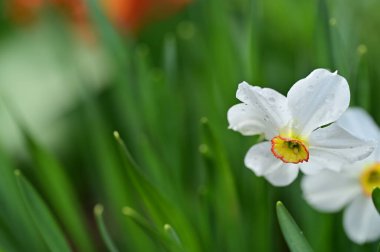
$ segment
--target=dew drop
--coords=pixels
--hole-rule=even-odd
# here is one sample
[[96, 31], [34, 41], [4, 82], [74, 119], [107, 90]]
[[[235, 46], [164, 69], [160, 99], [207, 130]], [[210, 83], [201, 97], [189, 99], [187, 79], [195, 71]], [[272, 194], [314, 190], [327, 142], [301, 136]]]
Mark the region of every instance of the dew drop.
[[334, 94], [330, 94], [325, 98], [325, 102], [329, 102], [335, 98], [335, 95]]
[[308, 91], [313, 91], [314, 87], [314, 85], [310, 85], [307, 87]]

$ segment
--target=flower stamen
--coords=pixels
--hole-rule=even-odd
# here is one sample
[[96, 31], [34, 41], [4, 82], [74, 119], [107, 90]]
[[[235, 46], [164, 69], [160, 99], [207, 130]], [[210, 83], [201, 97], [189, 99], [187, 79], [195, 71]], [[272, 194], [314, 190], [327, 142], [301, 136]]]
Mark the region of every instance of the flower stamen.
[[302, 139], [284, 137], [279, 135], [275, 137], [271, 140], [272, 146], [271, 150], [274, 156], [279, 159], [286, 163], [292, 163], [296, 164], [298, 163], [307, 162], [309, 158], [309, 153], [305, 141], [301, 140]]
[[370, 197], [372, 193], [372, 190], [376, 187], [380, 187], [380, 163], [374, 163], [366, 168], [363, 172], [360, 177], [360, 182], [362, 186], [363, 192], [366, 196]]

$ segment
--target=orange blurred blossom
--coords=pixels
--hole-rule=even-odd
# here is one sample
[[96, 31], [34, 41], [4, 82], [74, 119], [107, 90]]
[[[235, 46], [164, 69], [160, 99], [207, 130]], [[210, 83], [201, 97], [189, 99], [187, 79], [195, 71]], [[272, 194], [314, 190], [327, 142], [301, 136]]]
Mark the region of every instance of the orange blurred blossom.
[[[147, 23], [151, 21], [163, 18], [176, 12], [190, 2], [192, 0], [99, 0], [101, 5], [103, 8], [105, 13], [108, 17], [119, 29], [136, 32], [143, 27]], [[38, 12], [45, 7], [52, 7], [60, 11], [71, 20], [74, 24], [79, 26], [79, 28], [88, 26], [89, 21], [88, 12], [84, 0], [10, 0], [10, 10], [12, 19], [20, 23], [28, 23], [32, 21], [38, 16]]]

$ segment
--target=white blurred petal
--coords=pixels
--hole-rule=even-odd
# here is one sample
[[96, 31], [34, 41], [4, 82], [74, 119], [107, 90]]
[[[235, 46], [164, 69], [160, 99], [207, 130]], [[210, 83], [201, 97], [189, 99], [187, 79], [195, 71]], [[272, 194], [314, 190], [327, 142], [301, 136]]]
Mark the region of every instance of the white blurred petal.
[[265, 132], [265, 127], [263, 123], [261, 111], [251, 105], [242, 103], [232, 106], [228, 111], [227, 116], [229, 124], [229, 128], [239, 132], [244, 135], [248, 136], [249, 135], [256, 135]]
[[250, 148], [248, 152], [245, 157], [244, 161], [246, 166], [250, 169], [258, 176], [262, 176], [266, 174], [270, 173], [278, 169], [282, 165], [282, 161], [274, 157], [271, 151], [271, 143], [267, 141], [262, 143], [257, 144]]
[[305, 78], [297, 81], [289, 91], [287, 96], [288, 100], [288, 105], [294, 119], [294, 126], [301, 135], [307, 136], [314, 130], [322, 126], [336, 121], [349, 106], [350, 94], [348, 83], [342, 76], [324, 69], [316, 69]]
[[301, 182], [301, 186], [303, 193], [304, 197], [309, 204], [315, 208], [321, 211], [330, 212], [334, 212], [338, 211], [350, 202], [353, 198], [361, 193], [361, 188], [357, 178], [348, 177], [344, 174], [330, 171], [323, 171], [318, 174], [309, 176], [304, 176]]
[[236, 96], [241, 102], [248, 104], [252, 106], [259, 111], [260, 111], [260, 115], [256, 115], [260, 118], [261, 122], [265, 127], [265, 131], [262, 133], [265, 133], [267, 139], [270, 139], [277, 135], [280, 129], [287, 125], [290, 119], [290, 113], [288, 109], [286, 97], [276, 91], [272, 89], [266, 88], [262, 88], [255, 86], [250, 86], [248, 83], [244, 82], [239, 85]]
[[361, 244], [366, 242], [370, 242], [375, 241], [380, 238], [380, 216], [376, 210], [374, 205], [370, 197], [361, 196], [363, 197], [357, 197], [347, 208], [344, 213], [343, 220], [344, 228], [349, 238], [356, 243]]
[[342, 165], [355, 162], [363, 159], [369, 156], [375, 148], [374, 142], [366, 141], [358, 138], [352, 135], [348, 132], [334, 123], [324, 128], [318, 129], [311, 134], [309, 140], [309, 146], [310, 157], [309, 161], [319, 165], [323, 168], [339, 171]]
[[380, 139], [380, 129], [372, 118], [364, 109], [358, 108], [350, 108], [338, 119], [337, 124], [345, 129], [355, 136], [366, 139], [373, 139], [377, 141]]
[[[74, 108], [82, 98], [79, 90], [83, 89], [82, 85], [86, 85], [86, 90], [96, 93], [106, 87], [109, 83], [109, 75], [111, 67], [107, 55], [97, 43], [89, 44], [77, 38], [70, 39], [70, 43], [63, 43], [62, 39], [57, 35], [56, 26], [43, 22], [31, 27], [15, 32], [2, 41], [0, 48], [0, 88], [1, 98], [5, 97], [7, 101], [1, 101], [17, 109], [29, 130], [39, 139], [41, 143], [49, 147], [61, 144], [67, 134], [68, 126], [66, 114]], [[1, 103], [0, 110], [0, 141], [2, 146], [14, 152], [20, 152], [24, 150], [23, 137], [10, 113]], [[62, 31], [65, 35], [68, 31]]]

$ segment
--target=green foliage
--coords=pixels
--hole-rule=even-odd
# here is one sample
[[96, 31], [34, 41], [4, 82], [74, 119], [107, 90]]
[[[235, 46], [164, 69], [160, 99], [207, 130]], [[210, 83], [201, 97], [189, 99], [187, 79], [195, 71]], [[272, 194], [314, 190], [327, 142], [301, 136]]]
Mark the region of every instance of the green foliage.
[[102, 238], [105, 244], [110, 252], [115, 252], [119, 251], [116, 247], [108, 231], [103, 219], [103, 213], [104, 209], [103, 206], [98, 204], [94, 208], [94, 213], [97, 225], [100, 232]]
[[[278, 199], [288, 202], [287, 206], [309, 236], [310, 246], [327, 252], [344, 251], [373, 251], [376, 245], [356, 246], [345, 235], [338, 215], [324, 215], [314, 211], [303, 201], [297, 184], [284, 188], [274, 188], [243, 166], [244, 155], [252, 145], [260, 141], [257, 137], [243, 137], [227, 128], [226, 111], [237, 102], [235, 95], [238, 83], [245, 80], [253, 84], [274, 88], [285, 94], [294, 82], [318, 67], [336, 69], [348, 79], [352, 93], [351, 104], [365, 107], [380, 122], [379, 106], [380, 72], [376, 67], [380, 56], [378, 29], [380, 21], [378, 11], [380, 5], [374, 1], [304, 1], [224, 0], [194, 1], [182, 11], [166, 19], [152, 23], [133, 34], [118, 30], [111, 24], [95, 0], [87, 0], [94, 32], [93, 40], [83, 42], [87, 48], [95, 48], [105, 55], [107, 77], [100, 86], [94, 85], [92, 76], [81, 75], [81, 64], [73, 66], [66, 59], [81, 51], [73, 45], [77, 38], [70, 29], [71, 25], [61, 25], [58, 15], [47, 15], [38, 22], [50, 24], [51, 33], [40, 41], [43, 48], [53, 44], [62, 72], [68, 74], [63, 91], [72, 88], [70, 103], [55, 112], [45, 128], [34, 127], [32, 122], [48, 110], [24, 111], [8, 101], [28, 100], [22, 94], [26, 86], [6, 92], [6, 86], [16, 86], [18, 82], [0, 83], [1, 97], [21, 132], [22, 150], [13, 150], [7, 143], [15, 141], [11, 133], [0, 136], [0, 251], [138, 251], [288, 251], [312, 251], [284, 206], [279, 203], [276, 207], [282, 233], [278, 227], [273, 206]], [[25, 31], [13, 23], [5, 9], [0, 8], [0, 39]], [[57, 106], [61, 98], [46, 93], [39, 94], [32, 100], [44, 100], [44, 107]], [[59, 141], [44, 141], [48, 134], [45, 130], [58, 128], [65, 125], [66, 131], [57, 133]], [[17, 64], [15, 71], [20, 78], [33, 69], [19, 69]], [[91, 71], [96, 72], [96, 62], [83, 56], [83, 61], [91, 61]], [[54, 75], [54, 71], [43, 68], [41, 76]], [[379, 203], [378, 189], [374, 191], [374, 203]], [[34, 82], [49, 85], [42, 78]], [[0, 43], [0, 60], [4, 54]], [[2, 102], [0, 115], [4, 114]], [[30, 59], [37, 64], [39, 59]]]
[[376, 208], [380, 215], [380, 188], [378, 187], [376, 187], [372, 192], [372, 199]]
[[19, 188], [23, 197], [24, 203], [28, 211], [30, 216], [43, 239], [47, 246], [50, 251], [71, 251], [71, 250], [62, 231], [58, 225], [52, 214], [46, 205], [36, 191], [31, 185], [21, 174], [19, 170], [15, 170], [15, 174], [18, 179]]
[[288, 245], [290, 250], [293, 252], [311, 252], [313, 251], [303, 234], [303, 233], [298, 226], [288, 211], [282, 203], [283, 202], [277, 202], [276, 207], [278, 220], [283, 234]]

